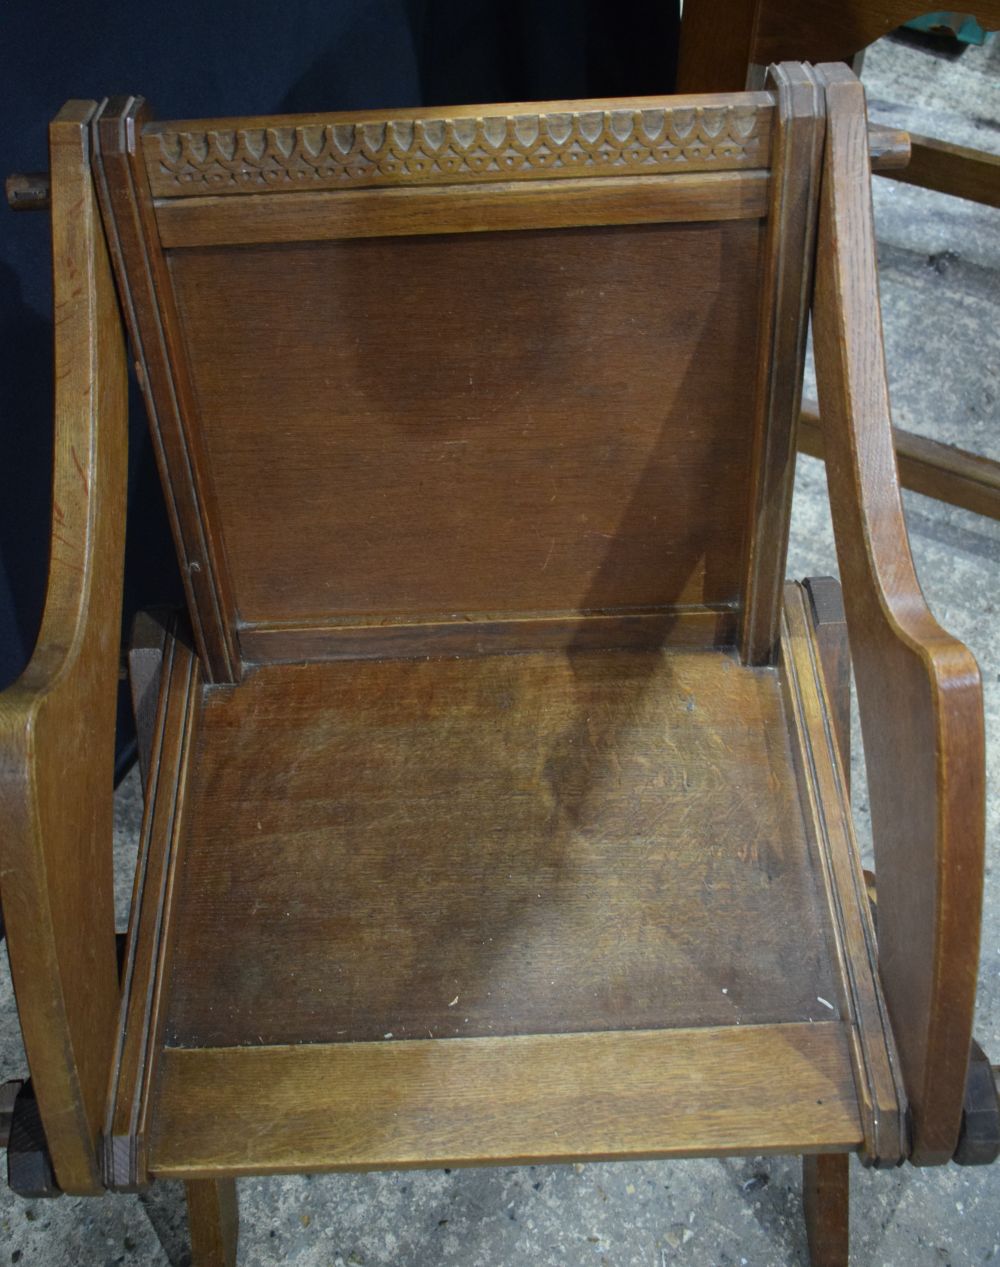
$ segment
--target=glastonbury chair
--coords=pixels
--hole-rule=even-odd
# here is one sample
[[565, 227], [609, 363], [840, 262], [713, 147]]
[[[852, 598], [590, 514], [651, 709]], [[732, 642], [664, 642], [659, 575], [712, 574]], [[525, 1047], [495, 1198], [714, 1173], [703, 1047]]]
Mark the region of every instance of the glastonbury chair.
[[[164, 1176], [185, 1180], [198, 1267], [235, 1262], [237, 1177], [283, 1173], [782, 1152], [803, 1154], [806, 1216], [815, 1264], [847, 1261], [848, 1155], [875, 1167], [989, 1159], [995, 1152], [996, 1094], [989, 1066], [970, 1061], [983, 873], [983, 707], [975, 661], [928, 613], [914, 575], [897, 486], [880, 330], [864, 93], [847, 68], [782, 63], [762, 91], [711, 96], [158, 123], [139, 97], [66, 105], [50, 129], [57, 391], [52, 557], [45, 617], [31, 667], [0, 700], [1, 892], [31, 1085], [15, 1106], [10, 1165], [42, 1160], [21, 1191], [132, 1190]], [[145, 627], [134, 657], [146, 799], [128, 939], [119, 970], [112, 903], [112, 781], [126, 470], [126, 364], [120, 315], [144, 393], [187, 596], [187, 612]], [[810, 304], [846, 625], [835, 582], [784, 583], [806, 327]], [[869, 778], [877, 878], [877, 933], [849, 813], [846, 709], [847, 628], [856, 676]]]

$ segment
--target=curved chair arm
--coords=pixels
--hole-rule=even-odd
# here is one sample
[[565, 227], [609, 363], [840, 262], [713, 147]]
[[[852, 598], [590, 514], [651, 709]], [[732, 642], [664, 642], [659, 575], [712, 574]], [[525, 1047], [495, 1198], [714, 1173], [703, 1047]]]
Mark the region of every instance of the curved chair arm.
[[904, 523], [892, 437], [879, 305], [863, 88], [850, 71], [840, 64], [817, 68], [826, 90], [828, 112], [813, 315], [816, 365], [832, 513], [856, 676], [868, 775], [878, 886], [878, 939], [880, 968], [912, 1116], [912, 1161], [929, 1165], [951, 1159], [959, 1129], [975, 1002], [983, 877], [985, 760], [981, 684], [974, 657], [932, 619], [917, 582]]
[[97, 1142], [105, 1102], [119, 1000], [115, 952], [112, 840], [114, 738], [124, 536], [127, 452], [127, 377], [117, 303], [89, 169], [88, 125], [95, 103], [71, 102], [50, 127], [55, 333], [55, 434], [51, 551], [46, 604], [37, 646], [26, 672], [0, 699], [0, 882], [14, 986], [29, 1065], [57, 1181], [66, 1192], [87, 1193], [101, 1190]]

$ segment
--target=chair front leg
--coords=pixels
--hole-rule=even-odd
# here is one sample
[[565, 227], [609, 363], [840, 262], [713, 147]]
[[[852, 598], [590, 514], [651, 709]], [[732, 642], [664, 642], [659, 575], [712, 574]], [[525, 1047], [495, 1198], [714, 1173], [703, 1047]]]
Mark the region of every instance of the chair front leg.
[[189, 1181], [185, 1183], [192, 1250], [192, 1267], [235, 1267], [237, 1256], [238, 1232], [238, 1205], [235, 1180], [230, 1178]]
[[822, 1154], [803, 1156], [803, 1201], [811, 1267], [846, 1267], [849, 1259], [849, 1154]]

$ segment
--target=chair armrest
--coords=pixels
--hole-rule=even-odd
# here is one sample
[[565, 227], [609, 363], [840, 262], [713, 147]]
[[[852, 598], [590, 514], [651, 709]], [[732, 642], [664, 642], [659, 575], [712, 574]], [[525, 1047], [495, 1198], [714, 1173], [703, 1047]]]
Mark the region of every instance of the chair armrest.
[[970, 652], [936, 623], [926, 605], [915, 574], [904, 521], [893, 444], [879, 305], [863, 88], [845, 66], [818, 67], [827, 95], [827, 123], [813, 316], [816, 366], [832, 514], [857, 684], [870, 795], [879, 901], [878, 958], [911, 1111], [912, 1161], [932, 1165], [952, 1158], [959, 1129], [975, 1002], [983, 876], [985, 771], [982, 699], [979, 672]]
[[55, 434], [50, 567], [44, 614], [35, 653], [20, 679], [0, 697], [0, 884], [14, 986], [29, 1065], [58, 1182], [65, 1191], [84, 1193], [102, 1190], [97, 1145], [110, 1071], [119, 999], [115, 952], [112, 839], [114, 753], [127, 462], [127, 376], [117, 303], [89, 168], [88, 125], [95, 104], [71, 101], [50, 128], [55, 336]]

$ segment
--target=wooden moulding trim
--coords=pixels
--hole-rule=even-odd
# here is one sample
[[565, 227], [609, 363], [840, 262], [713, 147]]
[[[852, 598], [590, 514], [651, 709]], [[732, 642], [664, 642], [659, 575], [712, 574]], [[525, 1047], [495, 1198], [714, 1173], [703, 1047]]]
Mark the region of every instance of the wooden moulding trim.
[[169, 945], [171, 914], [186, 778], [194, 726], [197, 695], [201, 685], [200, 662], [190, 649], [170, 635], [167, 642], [135, 880], [123, 976], [123, 993], [116, 1055], [112, 1068], [104, 1142], [105, 1183], [114, 1189], [133, 1188], [147, 1181], [145, 1150], [148, 1097], [160, 1042], [160, 1015]]
[[703, 171], [768, 166], [772, 101], [770, 94], [711, 94], [678, 99], [646, 98], [483, 106], [395, 111], [391, 115], [364, 113], [154, 123], [143, 129], [143, 150], [155, 198], [332, 188], [496, 182], [588, 176], [645, 175], [674, 171]]
[[163, 1050], [149, 1165], [155, 1176], [205, 1176], [724, 1154], [855, 1150], [862, 1138], [844, 1026], [834, 1022], [344, 1044]]
[[212, 537], [217, 515], [213, 512], [211, 490], [201, 469], [197, 412], [170, 279], [159, 237], [144, 165], [136, 150], [138, 129], [148, 110], [141, 98], [112, 98], [102, 104], [91, 126], [95, 178], [106, 233], [118, 280], [118, 289], [136, 360], [136, 373], [145, 398], [154, 445], [199, 652], [213, 681], [238, 681], [239, 669], [233, 645], [235, 616], [231, 603], [227, 570], [220, 543]]
[[630, 647], [648, 649], [663, 646], [720, 648], [734, 645], [737, 617], [734, 607], [622, 613], [564, 614], [517, 616], [476, 615], [473, 619], [458, 621], [437, 617], [403, 623], [255, 624], [240, 628], [241, 657], [248, 663], [286, 663], [307, 660], [468, 655], [496, 652]]
[[842, 986], [840, 1005], [847, 1024], [865, 1140], [863, 1158], [868, 1164], [895, 1165], [907, 1155], [906, 1100], [901, 1081], [889, 1017], [878, 979], [877, 950], [858, 847], [854, 836], [847, 782], [833, 725], [833, 704], [827, 692], [814, 631], [802, 585], [786, 585], [782, 630], [782, 679], [802, 797], [806, 828], [814, 852], [833, 932], [833, 956]]
[[801, 395], [824, 129], [823, 95], [811, 69], [793, 62], [771, 67], [770, 76], [777, 90], [772, 176], [760, 306], [752, 488], [753, 505], [748, 534], [743, 592], [745, 601], [741, 633], [741, 654], [748, 664], [771, 664], [776, 654], [795, 462], [795, 422]]
[[155, 205], [161, 241], [166, 248], [318, 241], [360, 237], [561, 228], [607, 225], [752, 219], [766, 215], [769, 179], [767, 170], [736, 170], [717, 172], [610, 178], [582, 177], [572, 183], [552, 180], [428, 188], [402, 188], [288, 193], [278, 200], [266, 194], [251, 194], [236, 200], [216, 196], [158, 200]]

